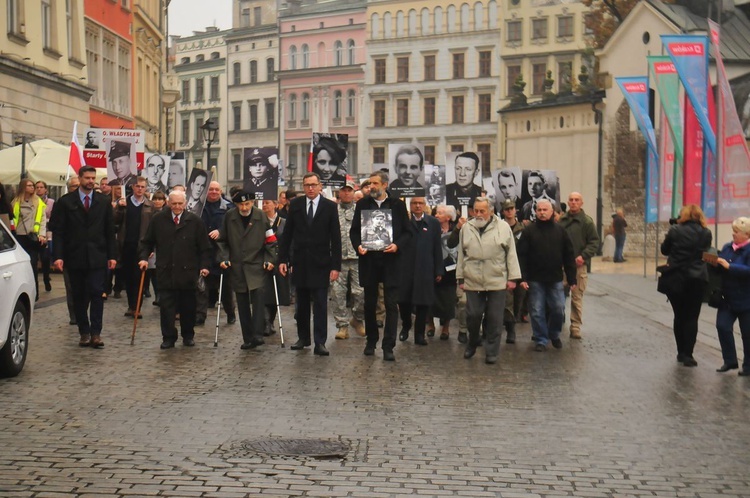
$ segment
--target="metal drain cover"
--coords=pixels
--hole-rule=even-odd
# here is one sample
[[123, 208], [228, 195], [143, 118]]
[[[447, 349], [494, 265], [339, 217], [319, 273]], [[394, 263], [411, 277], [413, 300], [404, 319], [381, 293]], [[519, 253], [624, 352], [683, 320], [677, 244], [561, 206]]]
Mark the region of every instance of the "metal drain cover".
[[300, 456], [318, 458], [344, 458], [350, 450], [350, 445], [346, 442], [338, 440], [298, 439], [286, 439], [270, 438], [266, 439], [247, 440], [243, 441], [238, 445], [245, 451], [271, 456], [282, 456], [293, 457]]

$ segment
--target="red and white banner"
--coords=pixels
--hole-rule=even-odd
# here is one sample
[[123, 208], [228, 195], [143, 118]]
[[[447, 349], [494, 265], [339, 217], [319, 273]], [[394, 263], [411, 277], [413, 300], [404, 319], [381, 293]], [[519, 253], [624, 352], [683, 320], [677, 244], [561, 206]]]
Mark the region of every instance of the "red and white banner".
[[77, 174], [80, 169], [85, 163], [84, 158], [82, 152], [82, 148], [78, 140], [77, 135], [77, 121], [75, 121], [71, 140], [68, 164]]

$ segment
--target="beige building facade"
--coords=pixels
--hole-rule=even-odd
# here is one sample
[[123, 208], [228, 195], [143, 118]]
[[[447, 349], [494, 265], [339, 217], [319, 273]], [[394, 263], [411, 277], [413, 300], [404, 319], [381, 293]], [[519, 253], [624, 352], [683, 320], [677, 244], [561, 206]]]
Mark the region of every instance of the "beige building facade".
[[162, 92], [161, 85], [161, 76], [165, 62], [166, 46], [164, 35], [165, 18], [163, 0], [135, 0], [133, 4], [133, 38], [135, 51], [134, 82], [134, 114], [136, 128], [146, 130], [146, 150], [160, 152], [165, 150], [166, 139], [163, 135], [163, 131], [161, 103]]

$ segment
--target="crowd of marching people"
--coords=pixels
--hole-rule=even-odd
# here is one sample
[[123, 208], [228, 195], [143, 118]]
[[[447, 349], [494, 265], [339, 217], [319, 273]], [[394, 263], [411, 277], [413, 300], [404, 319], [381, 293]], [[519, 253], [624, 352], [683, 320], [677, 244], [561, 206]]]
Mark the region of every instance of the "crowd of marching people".
[[[113, 201], [105, 178], [96, 183], [96, 169], [84, 166], [68, 185], [68, 193], [54, 202], [43, 182], [22, 181], [12, 202], [2, 199], [16, 237], [30, 255], [35, 271], [40, 260], [45, 290], [50, 291], [50, 267], [63, 273], [71, 325], [78, 325], [80, 347], [103, 348], [102, 321], [104, 302], [124, 290], [128, 300], [124, 316], [140, 319], [143, 300], [153, 286], [153, 304], [159, 307], [163, 349], [173, 348], [180, 337], [184, 346], [195, 346], [195, 327], [205, 324], [208, 310], [220, 303], [230, 326], [239, 318], [243, 350], [259, 348], [274, 333], [279, 306], [294, 305], [297, 339], [291, 350], [313, 347], [314, 355], [328, 356], [328, 303], [332, 308], [337, 340], [347, 340], [351, 331], [365, 338], [364, 355], [373, 356], [379, 345], [384, 361], [394, 361], [396, 343], [412, 339], [416, 345], [427, 346], [431, 337], [450, 341], [452, 319], [458, 322], [457, 340], [465, 346], [463, 357], [470, 360], [482, 345], [486, 364], [497, 363], [503, 329], [508, 345], [516, 342], [516, 323], [530, 321], [535, 352], [563, 348], [566, 295], [570, 296], [569, 339], [582, 339], [583, 305], [591, 259], [599, 251], [600, 242], [593, 220], [583, 211], [583, 195], [573, 191], [563, 203], [538, 195], [531, 212], [519, 217], [517, 201], [508, 199], [497, 204], [483, 192], [477, 192], [463, 211], [456, 205], [429, 206], [426, 197], [410, 197], [407, 203], [390, 192], [388, 172], [375, 171], [360, 186], [347, 179], [334, 195], [325, 196], [320, 176], [313, 172], [303, 175], [302, 192], [283, 191], [277, 200], [256, 201], [254, 194], [237, 188], [225, 195], [219, 182], [210, 182], [200, 216], [188, 210], [185, 189], [177, 185], [167, 194], [157, 191], [149, 195], [147, 177], [139, 177], [128, 187], [129, 195]], [[674, 330], [679, 362], [687, 366], [698, 365], [692, 355], [701, 305], [712, 272], [722, 278], [713, 298], [718, 309], [717, 327], [724, 360], [719, 373], [739, 368], [732, 327], [739, 320], [744, 346], [744, 362], [740, 375], [750, 374], [750, 251], [750, 218], [738, 218], [733, 224], [733, 241], [712, 257], [707, 256], [712, 238], [699, 207], [686, 205], [661, 246], [669, 262], [662, 270], [682, 282], [666, 292], [675, 314]]]

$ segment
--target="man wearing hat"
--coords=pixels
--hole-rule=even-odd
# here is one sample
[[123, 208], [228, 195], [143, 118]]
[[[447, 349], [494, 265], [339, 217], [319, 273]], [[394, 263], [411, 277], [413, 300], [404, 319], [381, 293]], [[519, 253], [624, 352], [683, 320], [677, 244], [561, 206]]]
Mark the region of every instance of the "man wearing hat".
[[225, 271], [228, 267], [231, 285], [236, 294], [237, 306], [243, 338], [242, 350], [252, 349], [265, 343], [262, 337], [265, 327], [265, 310], [264, 285], [266, 273], [273, 270], [277, 259], [276, 237], [264, 212], [254, 207], [254, 194], [243, 190], [236, 193], [232, 199], [237, 209], [228, 210], [224, 218], [217, 240], [219, 247], [221, 260], [220, 267]]
[[[349, 235], [356, 206], [353, 202], [355, 183], [349, 179], [339, 191], [338, 215], [342, 242], [342, 262], [341, 271], [337, 280], [332, 283], [332, 297], [333, 313], [338, 331], [335, 337], [337, 339], [345, 339], [349, 338], [348, 325], [352, 326], [360, 336], [365, 336], [364, 321], [364, 311], [363, 290], [359, 283], [358, 255], [350, 240]], [[349, 309], [347, 309], [347, 294], [350, 289], [352, 298], [351, 319], [349, 319]]]
[[270, 158], [265, 155], [262, 149], [254, 148], [245, 162], [245, 166], [248, 172], [245, 182], [245, 190], [251, 193], [255, 194], [255, 198], [263, 200], [276, 199], [278, 186], [277, 169], [271, 165]]
[[110, 186], [128, 186], [134, 184], [136, 180], [136, 176], [132, 173], [131, 144], [128, 142], [112, 140], [110, 148], [108, 159], [110, 163], [114, 178], [109, 183]]
[[[522, 310], [522, 306], [527, 292], [520, 285], [506, 292], [506, 297], [504, 315], [503, 319], [507, 334], [506, 337], [506, 343], [511, 344], [515, 343], [515, 325], [517, 316], [519, 319], [525, 314]], [[503, 201], [500, 206], [502, 219], [507, 222], [511, 229], [513, 236], [514, 244], [518, 244], [517, 243], [525, 226], [517, 218], [515, 200], [510, 198]]]

